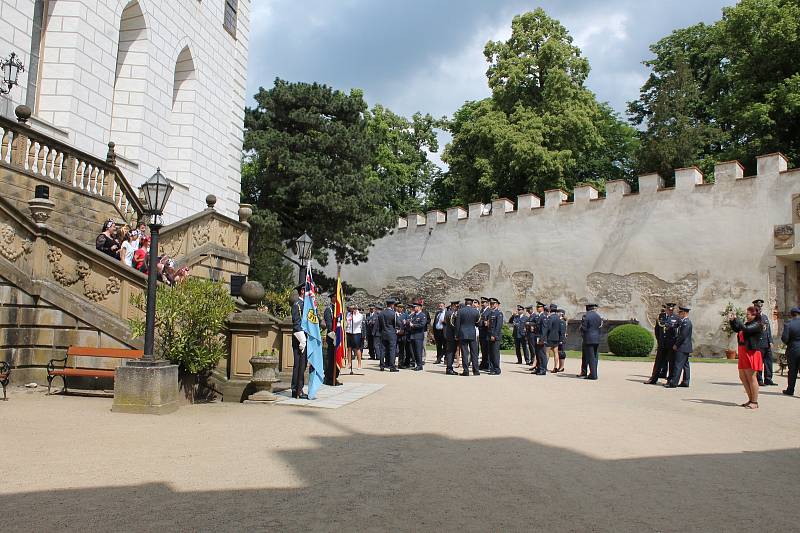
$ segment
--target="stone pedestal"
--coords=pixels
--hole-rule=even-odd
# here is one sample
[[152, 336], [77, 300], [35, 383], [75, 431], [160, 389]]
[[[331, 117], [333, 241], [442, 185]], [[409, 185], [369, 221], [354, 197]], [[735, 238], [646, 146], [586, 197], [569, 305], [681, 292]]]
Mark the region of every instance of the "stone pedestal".
[[117, 368], [116, 372], [112, 412], [143, 414], [166, 414], [176, 411], [178, 407], [178, 366], [170, 364], [168, 361], [129, 361]]

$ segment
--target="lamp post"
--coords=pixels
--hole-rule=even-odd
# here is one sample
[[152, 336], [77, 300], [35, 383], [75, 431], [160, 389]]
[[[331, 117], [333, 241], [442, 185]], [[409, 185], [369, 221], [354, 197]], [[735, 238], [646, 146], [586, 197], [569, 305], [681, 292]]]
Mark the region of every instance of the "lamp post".
[[302, 236], [295, 241], [295, 251], [300, 260], [301, 265], [299, 269], [299, 283], [304, 283], [305, 282], [308, 265], [308, 261], [310, 260], [313, 242], [305, 231]]
[[162, 215], [167, 202], [174, 188], [170, 181], [162, 175], [159, 167], [155, 174], [141, 186], [144, 206], [144, 214], [151, 216], [149, 225], [151, 234], [148, 275], [144, 353], [143, 359], [150, 361], [155, 361], [154, 348], [154, 336], [156, 305], [157, 259], [158, 235], [161, 225], [159, 219]]
[[2, 85], [0, 85], [0, 94], [8, 94], [14, 86], [18, 85], [18, 79], [19, 73], [25, 71], [24, 65], [15, 53], [11, 51], [9, 58], [0, 60], [0, 71], [2, 71]]

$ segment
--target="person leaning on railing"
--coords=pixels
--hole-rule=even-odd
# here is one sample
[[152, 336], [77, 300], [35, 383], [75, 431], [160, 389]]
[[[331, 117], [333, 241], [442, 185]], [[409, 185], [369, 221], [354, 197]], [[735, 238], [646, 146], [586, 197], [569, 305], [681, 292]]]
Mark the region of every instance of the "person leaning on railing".
[[97, 250], [113, 258], [118, 258], [119, 246], [114, 239], [113, 234], [116, 228], [115, 222], [110, 219], [103, 223], [101, 232], [96, 239], [95, 245]]

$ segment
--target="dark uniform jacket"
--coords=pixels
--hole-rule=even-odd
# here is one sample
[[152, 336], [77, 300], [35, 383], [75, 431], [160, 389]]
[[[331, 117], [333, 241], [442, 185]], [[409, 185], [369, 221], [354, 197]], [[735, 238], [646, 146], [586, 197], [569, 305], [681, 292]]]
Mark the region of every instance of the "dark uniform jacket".
[[666, 315], [663, 321], [665, 327], [662, 336], [662, 342], [671, 349], [675, 342], [678, 329], [681, 320], [677, 315], [673, 313], [674, 314]]
[[420, 311], [420, 312], [411, 314], [409, 320], [409, 324], [408, 328], [409, 332], [409, 339], [415, 340], [424, 339], [427, 326], [427, 318], [424, 312]]
[[654, 330], [655, 338], [659, 346], [662, 343], [665, 329], [663, 325], [666, 317], [666, 313], [663, 309], [659, 314], [657, 318]]
[[692, 323], [688, 317], [680, 319], [675, 341], [676, 351], [684, 353], [690, 353], [693, 351], [692, 338], [693, 327]]
[[325, 324], [325, 329], [329, 332], [333, 331], [333, 313], [334, 315], [333, 305], [328, 305], [325, 309], [323, 316], [323, 320]]
[[445, 310], [445, 314], [443, 326], [443, 330], [444, 338], [450, 341], [454, 341], [456, 337], [456, 328], [452, 324], [456, 323], [454, 318], [453, 320], [453, 313], [458, 311], [454, 311], [449, 308]]
[[513, 315], [511, 320], [513, 324], [513, 333], [515, 338], [524, 338], [526, 335], [526, 324], [528, 319], [527, 315], [523, 314]]
[[730, 321], [731, 329], [735, 332], [744, 332], [744, 343], [740, 342], [739, 344], [743, 344], [747, 350], [755, 350], [759, 349], [759, 345], [763, 330], [763, 325], [759, 318], [743, 324], [739, 318]]
[[502, 328], [504, 321], [504, 317], [503, 313], [499, 310], [491, 310], [489, 314], [489, 323], [488, 334], [489, 338], [494, 337], [496, 341], [500, 341], [502, 337]]
[[580, 330], [583, 338], [583, 343], [588, 345], [599, 344], [601, 335], [602, 319], [596, 311], [592, 310], [585, 313], [581, 320]]
[[546, 342], [553, 343], [563, 342], [562, 333], [564, 330], [563, 322], [558, 313], [551, 313], [543, 319], [542, 331], [542, 335]]
[[489, 329], [486, 323], [489, 319], [489, 316], [492, 311], [490, 307], [480, 309], [480, 316], [479, 331], [480, 337], [484, 339], [488, 339], [489, 335]]
[[292, 317], [293, 332], [298, 332], [303, 331], [302, 329], [303, 305], [303, 300], [299, 299], [292, 305], [291, 317]]
[[396, 313], [393, 308], [385, 308], [379, 315], [377, 324], [380, 335], [383, 340], [390, 341], [395, 341], [397, 338], [397, 328], [399, 327], [400, 323]]
[[787, 358], [796, 358], [800, 357], [800, 317], [792, 319], [784, 324], [784, 329], [781, 337], [782, 341], [786, 346], [786, 352]]
[[459, 310], [456, 319], [456, 334], [459, 340], [476, 340], [476, 332], [475, 327], [477, 326], [480, 319], [480, 314], [478, 310], [471, 306], [466, 306]]
[[771, 325], [767, 315], [763, 313], [759, 317], [764, 327], [761, 336], [759, 340], [759, 344], [758, 348], [763, 350], [771, 348], [772, 340]]

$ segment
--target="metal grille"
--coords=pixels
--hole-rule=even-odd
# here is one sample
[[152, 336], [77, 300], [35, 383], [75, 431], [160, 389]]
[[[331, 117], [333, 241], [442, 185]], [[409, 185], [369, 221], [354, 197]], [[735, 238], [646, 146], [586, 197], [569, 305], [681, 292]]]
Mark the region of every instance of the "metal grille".
[[236, 26], [237, 18], [238, 0], [225, 0], [224, 27], [233, 37], [236, 37]]

